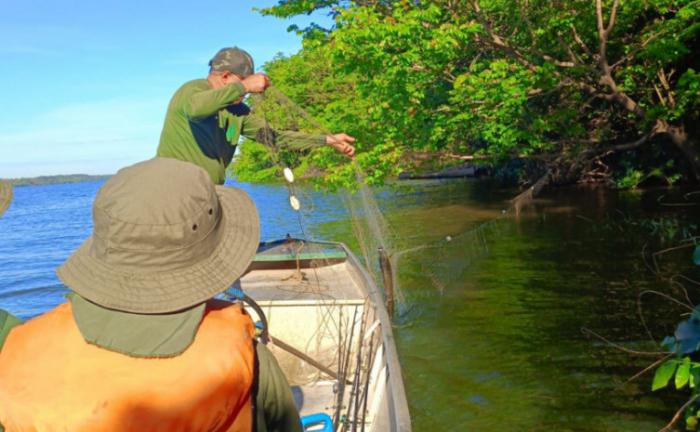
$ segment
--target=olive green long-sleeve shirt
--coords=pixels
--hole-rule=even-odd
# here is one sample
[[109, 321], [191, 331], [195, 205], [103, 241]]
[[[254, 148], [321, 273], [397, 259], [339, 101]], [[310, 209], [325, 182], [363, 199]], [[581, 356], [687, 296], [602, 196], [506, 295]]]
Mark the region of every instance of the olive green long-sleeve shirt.
[[[239, 81], [214, 90], [205, 78], [186, 82], [174, 95], [169, 104], [156, 156], [173, 158], [194, 163], [206, 170], [215, 184], [223, 184], [225, 180], [225, 170], [230, 163], [241, 135], [250, 139], [255, 139], [259, 131], [265, 127], [265, 122], [250, 112], [248, 105], [234, 103], [245, 95], [244, 87]], [[292, 131], [275, 131], [276, 143], [289, 148], [302, 150], [325, 145], [325, 136]]]

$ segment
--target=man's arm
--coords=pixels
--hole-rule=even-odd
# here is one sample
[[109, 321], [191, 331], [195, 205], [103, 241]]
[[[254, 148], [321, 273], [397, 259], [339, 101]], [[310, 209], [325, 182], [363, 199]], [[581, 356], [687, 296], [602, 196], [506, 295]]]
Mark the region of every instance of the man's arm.
[[330, 145], [340, 152], [349, 157], [353, 157], [355, 149], [352, 145], [356, 139], [345, 134], [326, 135], [320, 134], [313, 134], [302, 132], [271, 129], [267, 130], [264, 119], [253, 112], [244, 118], [241, 134], [247, 138], [255, 140], [261, 143], [270, 145], [274, 143], [287, 148], [295, 150], [305, 150], [326, 145]]
[[184, 112], [187, 117], [194, 120], [208, 117], [214, 115], [220, 110], [224, 108], [245, 96], [246, 89], [242, 82], [234, 82], [218, 89], [211, 89], [194, 92], [187, 97], [184, 103]]
[[240, 81], [230, 81], [231, 78], [227, 78], [228, 81], [218, 81], [214, 85], [210, 80], [210, 85], [217, 87], [201, 91], [193, 92], [186, 97], [184, 104], [184, 112], [187, 117], [195, 120], [208, 117], [215, 114], [220, 110], [232, 104], [240, 102], [247, 93], [262, 93], [270, 84], [269, 78], [265, 75], [260, 73], [251, 75]]
[[5, 340], [9, 334], [11, 329], [16, 326], [22, 324], [22, 321], [4, 310], [0, 309], [0, 352]]
[[325, 135], [317, 134], [312, 134], [303, 132], [272, 129], [266, 130], [265, 122], [263, 118], [254, 112], [244, 117], [241, 134], [247, 138], [252, 139], [267, 145], [277, 144], [283, 147], [295, 150], [305, 150], [325, 145]]
[[302, 432], [300, 417], [288, 382], [275, 358], [265, 345], [256, 342], [256, 373], [254, 389], [255, 410], [254, 414], [255, 432]]
[[[20, 319], [15, 317], [4, 310], [0, 309], [0, 352], [5, 340], [9, 334], [10, 330], [19, 325], [23, 323]], [[0, 432], [4, 432], [5, 430], [2, 424], [0, 422]]]

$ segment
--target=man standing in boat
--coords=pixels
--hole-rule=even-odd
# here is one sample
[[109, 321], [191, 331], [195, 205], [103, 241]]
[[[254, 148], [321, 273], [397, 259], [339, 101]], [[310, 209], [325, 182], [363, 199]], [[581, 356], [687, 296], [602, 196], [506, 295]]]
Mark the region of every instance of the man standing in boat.
[[209, 63], [210, 69], [208, 77], [187, 82], [176, 91], [169, 104], [157, 152], [157, 156], [173, 158], [194, 163], [205, 169], [215, 184], [224, 184], [226, 169], [232, 160], [240, 136], [260, 141], [266, 136], [274, 136], [276, 143], [296, 150], [304, 150], [328, 144], [349, 158], [355, 154], [354, 138], [346, 134], [318, 135], [292, 131], [272, 131], [267, 129], [264, 119], [257, 117], [243, 101], [248, 93], [263, 93], [271, 84], [269, 77], [261, 73], [254, 73], [253, 59], [245, 50], [235, 47], [220, 49]]
[[13, 325], [0, 351], [0, 430], [15, 431], [139, 431], [302, 432], [301, 424], [288, 383], [270, 352], [254, 340], [255, 325], [240, 304], [213, 299], [241, 276], [255, 256], [259, 240], [259, 221], [254, 203], [242, 189], [215, 186], [205, 171], [191, 163], [165, 158], [156, 158], [120, 170], [103, 185], [93, 203], [93, 233], [56, 272], [72, 293], [68, 301], [26, 323]]

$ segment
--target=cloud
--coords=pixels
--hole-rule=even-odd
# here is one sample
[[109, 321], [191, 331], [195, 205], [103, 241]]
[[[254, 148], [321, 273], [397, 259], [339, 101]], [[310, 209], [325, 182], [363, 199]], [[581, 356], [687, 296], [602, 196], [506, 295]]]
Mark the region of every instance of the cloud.
[[1, 22], [0, 31], [0, 39], [4, 40], [0, 48], [0, 55], [58, 56], [62, 52], [66, 51], [66, 45], [72, 41], [89, 40], [74, 28], [66, 26], [43, 24], [23, 24], [8, 22]]
[[[7, 171], [15, 172], [12, 176], [23, 175], [37, 175], [36, 170], [22, 169], [34, 166], [71, 166], [71, 173], [93, 171], [93, 163], [112, 173], [126, 163], [146, 159], [155, 155], [167, 101], [152, 99], [129, 99], [125, 98], [63, 105], [54, 109], [34, 116], [29, 123], [11, 128], [6, 125], [0, 125], [0, 177], [10, 177]], [[17, 173], [23, 170], [33, 172], [29, 174]]]

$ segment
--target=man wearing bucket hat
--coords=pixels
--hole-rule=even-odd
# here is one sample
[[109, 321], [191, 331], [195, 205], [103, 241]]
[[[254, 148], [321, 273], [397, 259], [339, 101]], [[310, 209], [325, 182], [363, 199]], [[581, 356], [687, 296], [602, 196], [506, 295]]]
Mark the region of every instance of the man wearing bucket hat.
[[187, 82], [176, 92], [169, 103], [157, 153], [158, 156], [174, 158], [195, 163], [206, 170], [215, 184], [223, 184], [225, 180], [225, 170], [232, 160], [240, 135], [250, 139], [274, 136], [275, 142], [292, 149], [302, 150], [324, 145], [332, 146], [338, 151], [350, 157], [354, 155], [354, 138], [346, 134], [318, 135], [292, 131], [273, 131], [269, 136], [264, 120], [251, 113], [249, 108], [241, 102], [247, 93], [263, 93], [270, 85], [270, 80], [266, 75], [254, 72], [253, 58], [245, 51], [236, 47], [220, 49], [209, 63], [210, 71], [207, 79], [200, 79]]
[[[273, 357], [261, 346], [255, 347], [253, 323], [240, 304], [211, 299], [228, 288], [243, 274], [255, 255], [259, 239], [258, 211], [246, 193], [238, 189], [214, 186], [206, 172], [195, 165], [168, 158], [157, 158], [122, 169], [105, 183], [96, 196], [93, 207], [93, 233], [58, 270], [59, 278], [73, 291], [69, 301], [11, 330], [0, 353], [0, 422], [10, 431], [68, 430], [73, 431], [247, 431], [298, 431], [302, 430], [290, 390]], [[277, 386], [266, 385], [267, 402], [256, 394], [255, 382], [277, 382]], [[272, 406], [274, 412], [260, 412]]]

